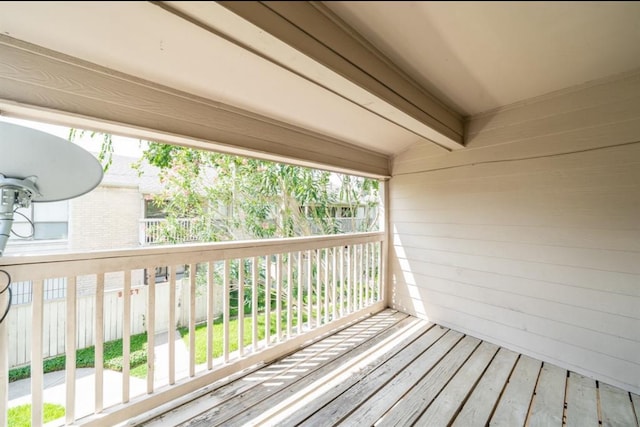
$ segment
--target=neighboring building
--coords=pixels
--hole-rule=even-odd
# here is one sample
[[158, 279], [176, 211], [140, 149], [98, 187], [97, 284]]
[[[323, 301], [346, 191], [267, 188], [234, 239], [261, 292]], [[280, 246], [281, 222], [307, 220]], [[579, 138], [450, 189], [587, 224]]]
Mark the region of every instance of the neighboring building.
[[[48, 203], [33, 203], [30, 208], [18, 211], [34, 222], [34, 235], [23, 239], [13, 235], [7, 244], [6, 255], [41, 252], [64, 251], [82, 251], [140, 247], [139, 231], [141, 219], [145, 218], [149, 204], [150, 195], [158, 193], [162, 188], [158, 175], [158, 169], [145, 163], [143, 167], [144, 173], [140, 176], [131, 166], [137, 158], [114, 155], [112, 163], [99, 186], [87, 194], [67, 201]], [[32, 230], [24, 216], [15, 215], [13, 230], [22, 236], [28, 236]]]

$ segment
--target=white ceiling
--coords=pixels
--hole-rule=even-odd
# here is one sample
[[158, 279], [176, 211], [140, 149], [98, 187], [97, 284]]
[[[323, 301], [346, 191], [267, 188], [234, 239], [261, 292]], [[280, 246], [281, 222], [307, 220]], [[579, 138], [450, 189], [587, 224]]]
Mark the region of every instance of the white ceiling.
[[568, 87], [640, 67], [640, 2], [388, 2], [369, 1], [365, 2], [324, 2], [327, 6], [433, 94], [463, 115], [471, 115]]
[[[154, 82], [299, 126], [389, 155], [399, 153], [414, 143], [428, 143], [424, 133], [388, 106], [375, 107], [377, 99], [364, 99], [358, 104], [338, 90], [329, 91], [304, 75], [305, 71], [318, 74], [332, 72], [321, 67], [307, 67], [311, 60], [213, 2], [174, 2], [174, 7], [183, 9], [220, 32], [252, 33], [256, 52], [270, 50], [291, 58], [302, 67], [296, 72], [280, 67], [271, 61], [148, 2], [0, 2], [0, 32], [7, 35]], [[462, 115], [470, 115], [567, 87], [640, 67], [640, 3], [626, 2], [605, 3], [541, 2], [496, 3], [468, 2], [325, 2], [327, 6], [360, 33], [421, 85]], [[345, 90], [354, 90], [342, 81]]]

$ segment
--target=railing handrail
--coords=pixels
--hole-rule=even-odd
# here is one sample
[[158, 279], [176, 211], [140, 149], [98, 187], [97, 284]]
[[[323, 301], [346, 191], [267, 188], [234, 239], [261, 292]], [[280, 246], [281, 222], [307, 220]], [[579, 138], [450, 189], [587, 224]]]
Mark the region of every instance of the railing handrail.
[[[135, 248], [61, 253], [53, 254], [29, 254], [0, 257], [0, 266], [11, 274], [13, 281], [29, 280], [69, 275], [68, 265], [73, 264], [74, 274], [78, 275], [120, 271], [127, 269], [142, 269], [151, 266], [173, 265], [177, 257], [188, 264], [208, 261], [212, 259], [229, 259], [317, 249], [321, 248], [381, 241], [384, 239], [384, 232], [364, 232], [330, 235], [223, 242], [203, 243], [192, 243]], [[100, 271], [96, 271], [95, 261], [100, 260]], [[220, 252], [220, 257], [212, 256], [212, 252]]]
[[[155, 223], [168, 222], [168, 218], [142, 218], [138, 220], [141, 223]], [[178, 221], [195, 221], [198, 219], [196, 218], [190, 218], [184, 217], [186, 218], [179, 218], [175, 219]]]

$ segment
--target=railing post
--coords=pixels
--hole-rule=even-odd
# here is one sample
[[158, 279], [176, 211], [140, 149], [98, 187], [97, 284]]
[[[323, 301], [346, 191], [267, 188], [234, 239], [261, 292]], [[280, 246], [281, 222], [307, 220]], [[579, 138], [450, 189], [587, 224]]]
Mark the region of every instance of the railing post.
[[244, 354], [244, 290], [245, 292], [244, 285], [245, 278], [244, 273], [244, 258], [241, 258], [237, 261], [239, 262], [238, 271], [238, 297], [237, 301], [238, 317], [237, 323], [238, 341], [238, 353], [241, 358]]
[[44, 384], [43, 379], [43, 323], [44, 303], [43, 280], [34, 280], [32, 286], [32, 303], [31, 358], [31, 401], [32, 405], [31, 422], [31, 426], [38, 426], [43, 424], [43, 389]]
[[282, 338], [282, 254], [277, 254], [276, 259], [276, 342], [280, 342]]
[[131, 282], [132, 270], [124, 271], [123, 307], [123, 322], [122, 326], [123, 354], [123, 361], [122, 372], [123, 376], [122, 389], [122, 403], [127, 403], [130, 399], [130, 346], [131, 324]]
[[389, 306], [389, 302], [388, 298], [390, 293], [388, 288], [391, 284], [389, 267], [389, 247], [392, 241], [389, 211], [390, 213], [390, 201], [389, 180], [385, 180], [382, 184], [382, 195], [383, 202], [381, 208], [380, 222], [382, 226], [380, 230], [384, 232], [384, 239], [380, 244], [380, 260], [379, 267], [380, 271], [378, 276], [379, 278], [379, 299], [384, 302], [386, 306]]
[[290, 251], [287, 255], [287, 313], [287, 322], [286, 335], [289, 339], [292, 335], [293, 298], [292, 300], [293, 286], [292, 282], [293, 280], [293, 270], [292, 266], [293, 262], [293, 255]]
[[[8, 330], [8, 316], [0, 324], [0, 425], [4, 426], [8, 425], [7, 415], [8, 411], [8, 399], [9, 365]], [[0, 310], [4, 310], [9, 301], [9, 292], [8, 291], [0, 293]], [[0, 316], [4, 315], [4, 311], [0, 312]], [[4, 287], [4, 281], [0, 286]], [[5, 285], [9, 286], [9, 282]]]
[[271, 262], [269, 254], [265, 258], [265, 285], [264, 283], [265, 291], [265, 340], [266, 346], [269, 346], [271, 341], [270, 323], [271, 315]]
[[230, 327], [229, 323], [230, 311], [230, 260], [227, 258], [224, 262], [223, 277], [223, 359], [225, 364], [229, 361]]
[[[147, 267], [147, 284], [147, 320], [146, 318], [147, 328], [147, 393], [149, 394], [153, 393], [154, 389], [155, 365], [155, 315], [156, 311], [155, 306], [156, 289], [155, 282], [155, 267]], [[167, 330], [167, 337], [168, 340], [172, 339], [170, 330]]]
[[197, 264], [191, 263], [189, 266], [189, 289], [188, 293], [189, 297], [189, 315], [188, 319], [189, 337], [189, 377], [195, 377], [195, 346], [196, 342], [195, 338], [196, 300], [196, 274]]
[[214, 294], [215, 288], [214, 275], [215, 265], [213, 261], [207, 262], [207, 369], [209, 370], [213, 369], [213, 335], [214, 313], [214, 307], [215, 301]]
[[66, 342], [65, 349], [66, 353], [65, 380], [66, 390], [65, 419], [67, 424], [71, 424], [75, 420], [76, 376], [76, 341], [77, 337], [76, 328], [77, 323], [76, 306], [77, 291], [76, 290], [76, 276], [69, 276], [67, 280], [66, 305]]
[[298, 258], [297, 265], [297, 273], [298, 271], [297, 280], [297, 288], [298, 292], [297, 307], [297, 333], [301, 335], [303, 328], [303, 314], [304, 310], [303, 305], [303, 272], [302, 253], [300, 250], [297, 254]]
[[95, 312], [95, 353], [94, 357], [95, 371], [95, 413], [100, 413], [103, 409], [103, 399], [104, 389], [103, 385], [104, 361], [103, 349], [104, 337], [104, 287], [105, 277], [104, 273], [98, 273], [96, 279]]
[[168, 357], [169, 363], [168, 369], [169, 385], [175, 384], [175, 340], [174, 338], [176, 326], [176, 289], [177, 285], [176, 276], [177, 265], [170, 266], [169, 277], [169, 316], [167, 329], [169, 334], [168, 349]]
[[258, 342], [258, 295], [259, 261], [258, 257], [253, 257], [252, 264], [252, 343], [253, 353], [257, 352]]

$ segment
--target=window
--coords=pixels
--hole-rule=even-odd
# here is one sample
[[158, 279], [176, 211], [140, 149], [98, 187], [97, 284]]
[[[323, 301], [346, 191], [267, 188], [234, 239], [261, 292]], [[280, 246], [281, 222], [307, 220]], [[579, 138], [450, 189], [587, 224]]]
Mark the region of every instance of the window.
[[[67, 288], [66, 278], [55, 278], [53, 279], [48, 279], [44, 280], [44, 300], [46, 301], [66, 298], [66, 286]], [[28, 304], [32, 302], [32, 297], [33, 285], [31, 281], [26, 281], [22, 282], [15, 282], [11, 284], [12, 300], [12, 304], [16, 305], [21, 304]]]
[[[67, 239], [68, 235], [68, 201], [58, 201], [60, 202], [32, 203], [30, 207], [18, 209], [15, 215], [12, 230], [15, 234], [12, 233], [12, 238], [19, 240], [46, 240]], [[29, 221], [33, 221], [33, 230], [30, 226]]]
[[[164, 205], [168, 202], [161, 203], [160, 207], [155, 200], [149, 198], [145, 198], [144, 203], [145, 203], [144, 207], [145, 211], [144, 212], [145, 218], [154, 219], [158, 219], [165, 218], [166, 214], [164, 210]], [[151, 196], [146, 196], [149, 197]]]

